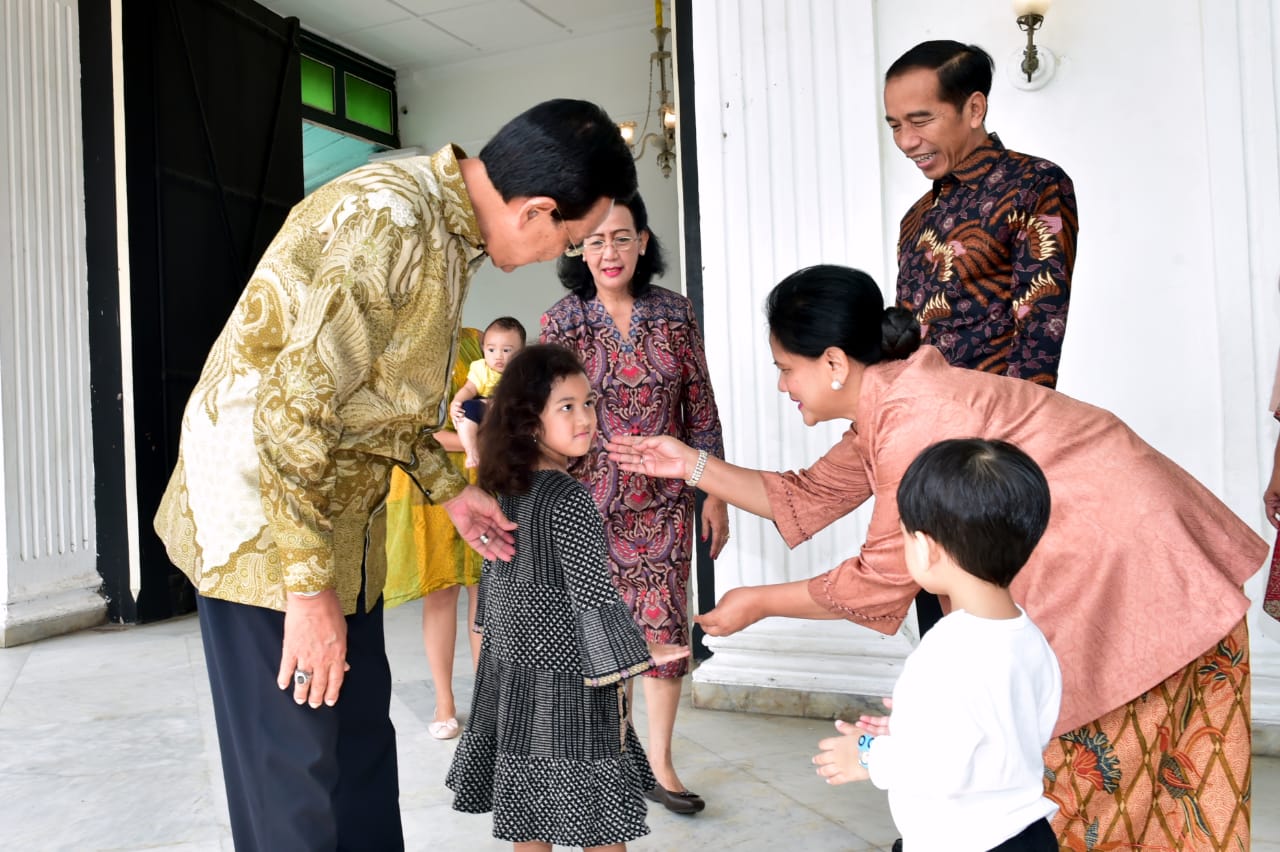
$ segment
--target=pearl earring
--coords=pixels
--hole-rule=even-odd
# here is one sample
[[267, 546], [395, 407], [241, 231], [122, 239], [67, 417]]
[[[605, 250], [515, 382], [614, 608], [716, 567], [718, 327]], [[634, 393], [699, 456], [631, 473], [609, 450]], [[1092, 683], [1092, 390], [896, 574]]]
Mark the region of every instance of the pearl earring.
[[832, 380], [831, 385], [831, 389], [834, 391], [838, 391], [843, 388], [843, 384], [838, 380]]

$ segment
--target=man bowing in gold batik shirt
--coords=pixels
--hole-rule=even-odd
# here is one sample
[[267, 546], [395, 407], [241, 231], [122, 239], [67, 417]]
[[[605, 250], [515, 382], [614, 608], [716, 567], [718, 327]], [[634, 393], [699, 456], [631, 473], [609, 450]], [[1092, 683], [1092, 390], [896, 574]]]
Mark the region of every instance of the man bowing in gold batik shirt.
[[210, 354], [183, 416], [179, 459], [154, 523], [173, 561], [196, 585], [236, 850], [364, 848], [402, 850], [394, 731], [388, 718], [391, 686], [382, 633], [381, 595], [386, 573], [378, 522], [393, 466], [406, 469], [433, 503], [444, 505], [462, 538], [488, 558], [512, 555], [512, 525], [490, 496], [465, 482], [430, 435], [445, 423], [449, 374], [468, 282], [486, 256], [505, 271], [574, 251], [605, 217], [613, 200], [635, 192], [635, 166], [610, 117], [591, 103], [561, 100], [542, 103], [506, 124], [475, 159], [450, 146], [433, 155], [362, 166], [322, 187], [297, 205], [267, 250]]

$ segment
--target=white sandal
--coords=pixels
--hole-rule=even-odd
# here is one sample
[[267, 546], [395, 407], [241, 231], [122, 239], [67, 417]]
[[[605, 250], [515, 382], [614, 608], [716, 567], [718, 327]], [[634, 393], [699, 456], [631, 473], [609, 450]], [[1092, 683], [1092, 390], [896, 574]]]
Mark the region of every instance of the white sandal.
[[460, 732], [459, 724], [456, 718], [450, 717], [449, 719], [441, 721], [433, 721], [428, 726], [428, 730], [431, 736], [438, 740], [445, 740], [456, 738]]

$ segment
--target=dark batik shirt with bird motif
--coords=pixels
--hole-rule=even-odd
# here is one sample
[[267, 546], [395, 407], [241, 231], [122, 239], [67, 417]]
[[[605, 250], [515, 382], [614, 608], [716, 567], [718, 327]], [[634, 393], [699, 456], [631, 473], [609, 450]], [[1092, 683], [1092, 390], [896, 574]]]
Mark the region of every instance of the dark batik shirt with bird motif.
[[901, 222], [898, 250], [899, 269], [897, 296], [899, 305], [913, 311], [921, 326], [923, 342], [937, 347], [953, 365], [1022, 378], [1051, 387], [1055, 386], [1067, 317], [1078, 224], [1076, 201], [1071, 178], [1055, 163], [1006, 149], [994, 133], [986, 144], [974, 151], [912, 206]]

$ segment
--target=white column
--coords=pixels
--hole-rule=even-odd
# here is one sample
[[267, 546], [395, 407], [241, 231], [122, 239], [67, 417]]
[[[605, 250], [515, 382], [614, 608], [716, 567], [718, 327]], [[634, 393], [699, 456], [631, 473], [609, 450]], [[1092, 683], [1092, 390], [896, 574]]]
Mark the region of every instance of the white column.
[[[871, 3], [834, 0], [720, 0], [693, 4], [693, 49], [696, 66], [697, 148], [707, 346], [730, 461], [761, 469], [788, 469], [810, 463], [834, 444], [847, 423], [805, 429], [794, 407], [776, 391], [762, 308], [766, 294], [784, 275], [816, 262], [859, 263], [883, 286], [893, 285], [883, 264], [888, 243], [882, 219], [877, 116], [880, 94]], [[773, 618], [731, 637], [708, 641], [716, 654], [694, 673], [694, 701], [701, 706], [818, 714], [837, 710], [847, 694], [887, 695], [910, 643], [903, 637], [887, 637], [846, 622], [801, 622]], [[732, 515], [732, 543], [716, 564], [716, 590], [721, 594], [733, 587], [803, 579], [823, 572], [859, 549], [870, 513], [864, 509], [789, 552], [770, 523], [738, 511]]]
[[90, 406], [78, 16], [73, 0], [0, 0], [0, 239], [0, 451], [2, 455], [0, 502], [0, 646], [12, 645], [102, 621], [105, 611], [97, 572]]
[[[1269, 474], [1277, 430], [1266, 414], [1280, 339], [1280, 240], [1280, 139], [1276, 133], [1280, 110], [1280, 84], [1275, 75], [1275, 61], [1280, 58], [1280, 13], [1264, 0], [1236, 0], [1228, 3], [1200, 0], [1205, 77], [1204, 95], [1211, 194], [1213, 266], [1218, 286], [1213, 289], [1222, 386], [1223, 498], [1251, 522], [1261, 516], [1261, 494]], [[1280, 755], [1280, 628], [1260, 608], [1267, 573], [1265, 569], [1245, 587], [1254, 604], [1250, 613], [1255, 750]], [[1257, 523], [1269, 540], [1276, 537], [1265, 523]]]

